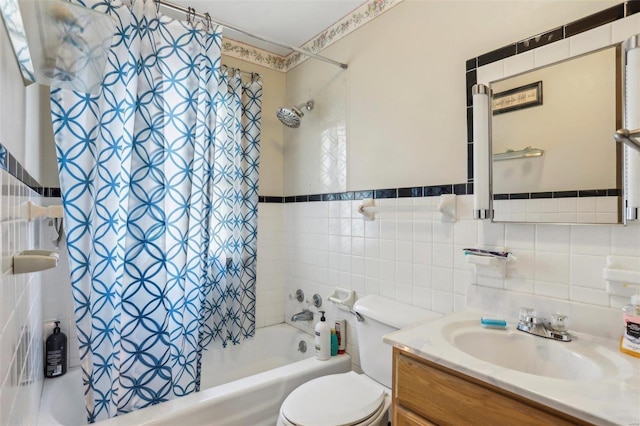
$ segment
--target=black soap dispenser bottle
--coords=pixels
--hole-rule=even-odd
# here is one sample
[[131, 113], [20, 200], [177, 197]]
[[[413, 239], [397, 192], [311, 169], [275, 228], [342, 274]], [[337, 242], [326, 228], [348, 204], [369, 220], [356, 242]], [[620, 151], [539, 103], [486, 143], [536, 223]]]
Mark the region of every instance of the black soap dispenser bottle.
[[59, 321], [55, 321], [55, 326], [52, 334], [46, 339], [45, 358], [45, 369], [44, 374], [46, 378], [52, 378], [61, 376], [65, 374], [67, 369], [67, 338], [65, 334], [60, 331]]

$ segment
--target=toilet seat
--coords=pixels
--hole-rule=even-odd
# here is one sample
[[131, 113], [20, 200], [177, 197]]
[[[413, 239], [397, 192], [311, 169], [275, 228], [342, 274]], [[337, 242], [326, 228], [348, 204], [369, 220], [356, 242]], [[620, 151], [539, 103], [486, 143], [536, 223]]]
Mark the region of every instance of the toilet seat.
[[286, 398], [281, 407], [280, 414], [280, 422], [285, 425], [324, 426], [328, 425], [341, 426], [369, 425], [377, 422], [383, 414], [386, 418], [386, 411], [390, 403], [390, 398], [385, 387], [364, 375], [353, 372], [324, 376], [310, 381], [298, 387]]

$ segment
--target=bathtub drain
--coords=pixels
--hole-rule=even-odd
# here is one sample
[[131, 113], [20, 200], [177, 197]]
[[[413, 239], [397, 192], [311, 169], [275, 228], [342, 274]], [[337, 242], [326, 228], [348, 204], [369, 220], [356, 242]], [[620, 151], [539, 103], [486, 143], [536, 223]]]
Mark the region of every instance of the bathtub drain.
[[301, 340], [298, 345], [298, 351], [305, 353], [307, 349], [307, 345], [305, 341], [303, 340]]

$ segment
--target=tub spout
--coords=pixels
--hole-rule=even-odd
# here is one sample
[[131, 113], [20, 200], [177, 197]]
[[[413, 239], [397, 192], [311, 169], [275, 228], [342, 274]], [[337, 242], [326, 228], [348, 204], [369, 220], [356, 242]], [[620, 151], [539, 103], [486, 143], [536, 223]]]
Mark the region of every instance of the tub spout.
[[300, 321], [312, 321], [313, 319], [313, 313], [310, 311], [305, 309], [301, 312], [295, 314], [291, 317], [291, 321], [293, 322]]

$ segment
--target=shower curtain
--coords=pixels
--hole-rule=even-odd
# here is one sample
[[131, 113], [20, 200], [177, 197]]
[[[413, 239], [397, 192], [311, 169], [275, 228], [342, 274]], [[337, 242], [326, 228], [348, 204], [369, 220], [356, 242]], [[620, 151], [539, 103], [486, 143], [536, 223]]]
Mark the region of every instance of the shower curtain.
[[212, 254], [214, 276], [212, 290], [206, 301], [204, 341], [205, 346], [212, 340], [220, 341], [225, 348], [228, 343], [236, 344], [255, 333], [255, 300], [257, 229], [258, 176], [262, 86], [254, 73], [249, 84], [243, 85], [239, 70], [232, 70], [230, 77], [224, 68], [219, 81], [218, 99], [219, 111], [215, 128], [215, 156], [213, 164]]
[[[255, 295], [256, 220], [260, 129], [261, 83], [254, 80], [244, 88], [236, 73], [228, 79], [220, 70], [221, 30], [160, 16], [152, 0], [137, 0], [129, 7], [115, 1], [82, 4], [113, 16], [117, 24], [99, 96], [59, 89], [51, 90], [51, 106], [64, 210], [64, 216], [88, 420], [92, 422], [122, 414], [199, 390], [202, 347], [212, 339], [236, 343], [253, 333]], [[241, 105], [227, 87], [242, 88]]]

